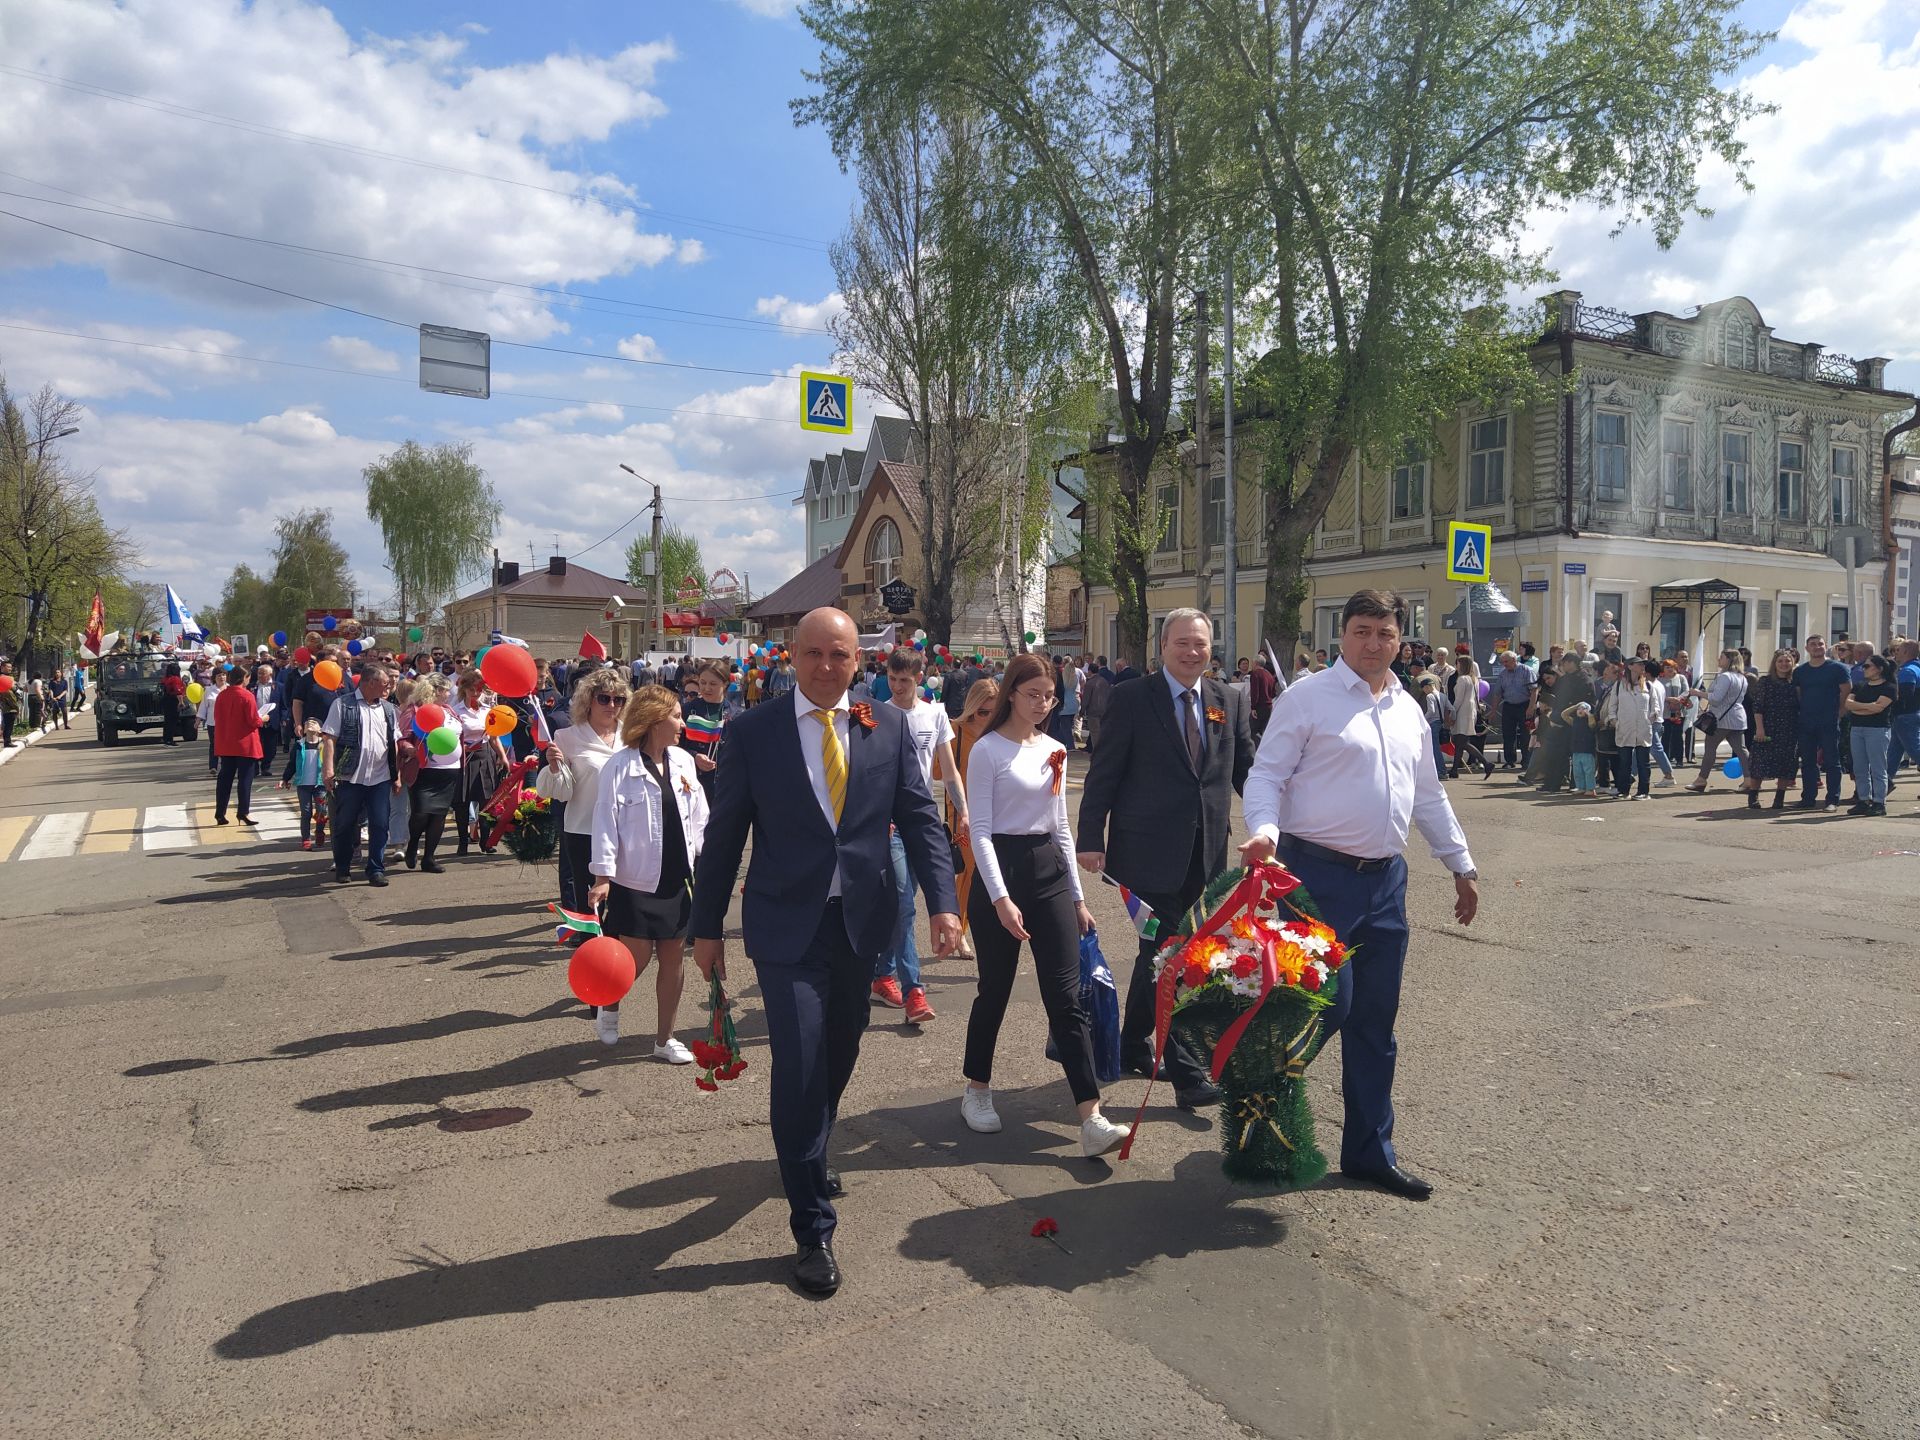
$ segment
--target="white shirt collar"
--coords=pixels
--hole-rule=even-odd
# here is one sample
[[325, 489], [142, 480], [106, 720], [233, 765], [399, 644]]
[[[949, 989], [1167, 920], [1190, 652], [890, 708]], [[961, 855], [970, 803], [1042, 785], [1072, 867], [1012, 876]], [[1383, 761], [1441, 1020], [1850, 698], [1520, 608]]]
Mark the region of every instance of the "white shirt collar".
[[1371, 685], [1351, 667], [1347, 665], [1342, 655], [1336, 659], [1331, 667], [1346, 689], [1363, 691], [1373, 703], [1385, 702], [1390, 703], [1394, 700], [1396, 691], [1405, 692], [1405, 687], [1400, 684], [1397, 677], [1392, 678], [1386, 688], [1377, 697], [1373, 694]]
[[[810, 718], [815, 710], [823, 707], [818, 706], [796, 685], [793, 694], [797, 718]], [[842, 694], [834, 705], [829, 707], [836, 712], [846, 712], [850, 707], [850, 695]]]

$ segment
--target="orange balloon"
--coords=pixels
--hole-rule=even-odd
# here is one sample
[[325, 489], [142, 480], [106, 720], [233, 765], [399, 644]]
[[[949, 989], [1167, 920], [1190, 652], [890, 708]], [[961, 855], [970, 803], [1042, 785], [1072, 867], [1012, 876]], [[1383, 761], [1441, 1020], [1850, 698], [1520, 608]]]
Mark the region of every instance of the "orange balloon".
[[313, 680], [323, 689], [330, 690], [339, 688], [344, 678], [342, 670], [337, 662], [330, 660], [322, 660], [314, 666], [312, 672]]
[[502, 737], [513, 732], [517, 726], [518, 718], [515, 711], [504, 705], [496, 705], [489, 710], [486, 722], [487, 733], [494, 737]]
[[587, 940], [574, 951], [569, 963], [569, 983], [576, 997], [586, 1004], [597, 1006], [618, 1004], [633, 986], [638, 971], [633, 956], [619, 940], [604, 936], [597, 936]]

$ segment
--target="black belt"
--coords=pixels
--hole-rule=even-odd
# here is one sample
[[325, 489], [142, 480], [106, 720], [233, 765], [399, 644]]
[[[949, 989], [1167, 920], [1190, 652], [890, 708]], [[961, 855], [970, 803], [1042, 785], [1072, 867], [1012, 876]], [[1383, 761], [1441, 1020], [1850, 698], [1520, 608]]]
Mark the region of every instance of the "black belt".
[[1374, 859], [1363, 859], [1289, 835], [1281, 835], [1277, 847], [1282, 853], [1289, 852], [1300, 857], [1329, 863], [1360, 873], [1374, 873], [1386, 869], [1397, 857]]

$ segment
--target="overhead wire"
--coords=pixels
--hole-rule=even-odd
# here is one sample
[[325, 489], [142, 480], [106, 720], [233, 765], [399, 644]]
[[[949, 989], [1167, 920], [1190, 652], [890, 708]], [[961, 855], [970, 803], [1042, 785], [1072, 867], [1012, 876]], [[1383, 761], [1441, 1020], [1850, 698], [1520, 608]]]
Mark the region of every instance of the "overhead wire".
[[[213, 278], [416, 332], [416, 324], [198, 265], [61, 226], [45, 220], [0, 208], [1, 216]], [[491, 345], [596, 360], [693, 372], [744, 376], [761, 380], [790, 378], [781, 373], [638, 357], [527, 342], [493, 339]]]
[[165, 114], [273, 138], [551, 194], [571, 200], [593, 202], [642, 217], [656, 217], [763, 243], [825, 253], [831, 247], [818, 239], [677, 212], [654, 209], [617, 197], [581, 192], [452, 165], [238, 117], [228, 116], [42, 71], [0, 62], [0, 73]]
[[[765, 330], [785, 334], [831, 334], [825, 327], [804, 326], [776, 320], [723, 314], [625, 299], [600, 293], [515, 281], [245, 234], [156, 216], [0, 168], [0, 175], [93, 203], [83, 204], [0, 188], [0, 196], [292, 251], [341, 262], [376, 268], [378, 274], [394, 270], [408, 271], [429, 282], [471, 291], [477, 286], [452, 284], [455, 280], [477, 282], [480, 286], [515, 289], [554, 298], [573, 308], [611, 313], [605, 306], [627, 307], [640, 313], [639, 318], [749, 331]], [[436, 276], [453, 277], [449, 280], [435, 280]]]

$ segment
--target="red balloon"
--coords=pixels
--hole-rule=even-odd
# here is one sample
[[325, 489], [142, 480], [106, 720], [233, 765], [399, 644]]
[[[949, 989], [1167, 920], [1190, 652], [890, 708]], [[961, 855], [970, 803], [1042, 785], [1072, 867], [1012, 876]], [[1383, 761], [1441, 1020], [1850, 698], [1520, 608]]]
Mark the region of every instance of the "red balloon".
[[414, 715], [415, 724], [422, 730], [429, 733], [447, 724], [448, 718], [446, 710], [438, 704], [430, 703], [416, 707]]
[[574, 951], [569, 964], [569, 981], [572, 991], [582, 1003], [597, 1006], [618, 1004], [635, 983], [637, 969], [633, 956], [620, 941], [606, 936], [598, 936], [587, 940]]
[[305, 664], [311, 661], [312, 653], [309, 648], [303, 645], [295, 649], [293, 657], [297, 664]]
[[504, 698], [518, 698], [530, 695], [536, 687], [537, 671], [533, 658], [526, 650], [516, 645], [503, 644], [490, 647], [480, 663], [483, 679], [496, 694]]
[[14, 689], [15, 683], [14, 679], [10, 676], [0, 675], [0, 694], [5, 694], [9, 693]]

